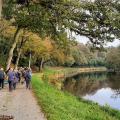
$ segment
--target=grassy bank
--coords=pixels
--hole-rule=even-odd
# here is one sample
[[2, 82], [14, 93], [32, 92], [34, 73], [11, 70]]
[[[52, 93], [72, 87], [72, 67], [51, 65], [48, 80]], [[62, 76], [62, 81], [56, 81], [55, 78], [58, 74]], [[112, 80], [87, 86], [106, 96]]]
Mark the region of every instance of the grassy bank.
[[46, 67], [43, 72], [43, 73], [47, 78], [48, 76], [50, 80], [52, 77], [56, 79], [57, 78], [62, 78], [71, 77], [78, 74], [83, 73], [87, 72], [85, 73], [92, 72], [104, 72], [108, 70], [104, 67], [99, 67], [85, 68], [70, 68], [56, 67], [57, 68]]
[[33, 90], [37, 98], [38, 102], [38, 103], [42, 108], [42, 109], [46, 116], [48, 120], [120, 120], [120, 112], [115, 110], [110, 109], [105, 107], [105, 108], [99, 106], [95, 104], [90, 102], [86, 102], [68, 93], [65, 93], [57, 89], [53, 86], [49, 84], [46, 82], [42, 81], [39, 74], [35, 74], [34, 73], [32, 82], [33, 88]]
[[54, 74], [59, 73], [69, 74], [73, 72], [80, 73], [85, 72], [83, 73], [88, 72], [92, 72], [103, 71], [107, 71], [107, 68], [105, 67], [94, 67], [86, 68], [88, 67], [84, 68], [76, 68], [62, 67], [46, 67], [43, 72], [50, 75], [50, 74]]
[[53, 84], [54, 85], [58, 88], [61, 89], [61, 85], [62, 85], [61, 83], [64, 79], [68, 77], [72, 77], [81, 73], [97, 72], [105, 72], [108, 70], [104, 67], [98, 67], [84, 68], [71, 68], [65, 67], [67, 68], [63, 67], [46, 67], [43, 72], [42, 77], [43, 80], [48, 81], [48, 82]]

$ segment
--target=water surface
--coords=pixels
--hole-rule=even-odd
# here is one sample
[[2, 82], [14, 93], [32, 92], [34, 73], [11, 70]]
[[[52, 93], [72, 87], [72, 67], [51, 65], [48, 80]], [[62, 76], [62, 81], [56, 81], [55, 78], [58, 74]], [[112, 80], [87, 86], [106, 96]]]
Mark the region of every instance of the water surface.
[[63, 86], [63, 90], [67, 91], [75, 95], [76, 96], [82, 97], [82, 98], [96, 102], [101, 105], [108, 105], [113, 108], [118, 109], [120, 110], [120, 79], [119, 75], [103, 73], [87, 73], [82, 74], [75, 76], [71, 78], [67, 78], [64, 82]]

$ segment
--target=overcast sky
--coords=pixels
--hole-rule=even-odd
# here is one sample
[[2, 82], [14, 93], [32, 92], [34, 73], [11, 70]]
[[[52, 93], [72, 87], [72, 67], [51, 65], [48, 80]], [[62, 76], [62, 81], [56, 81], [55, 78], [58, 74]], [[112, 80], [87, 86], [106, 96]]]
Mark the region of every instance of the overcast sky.
[[[89, 39], [83, 36], [79, 36], [75, 35], [76, 40], [81, 43], [86, 44], [87, 42], [88, 40], [89, 42]], [[114, 40], [116, 41], [107, 43], [107, 46], [114, 46], [115, 47], [120, 45], [120, 40]]]

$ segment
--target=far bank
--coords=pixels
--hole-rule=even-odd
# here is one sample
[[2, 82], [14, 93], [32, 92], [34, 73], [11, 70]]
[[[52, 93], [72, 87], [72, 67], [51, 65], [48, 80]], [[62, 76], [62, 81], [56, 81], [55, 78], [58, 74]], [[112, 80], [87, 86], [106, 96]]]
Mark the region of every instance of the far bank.
[[105, 67], [93, 67], [79, 68], [72, 68], [68, 67], [70, 68], [66, 67], [46, 67], [42, 73], [42, 78], [50, 82], [53, 81], [60, 80], [58, 79], [63, 79], [69, 77], [71, 77], [79, 74], [82, 73], [97, 72], [107, 72], [107, 68]]

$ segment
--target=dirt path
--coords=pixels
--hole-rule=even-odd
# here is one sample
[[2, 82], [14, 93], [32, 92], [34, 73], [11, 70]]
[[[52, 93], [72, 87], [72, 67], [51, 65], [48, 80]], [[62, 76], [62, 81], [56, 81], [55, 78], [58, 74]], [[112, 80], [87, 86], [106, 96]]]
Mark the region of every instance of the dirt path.
[[27, 90], [23, 87], [25, 86], [19, 85], [16, 91], [10, 92], [8, 92], [8, 88], [7, 87], [3, 90], [0, 90], [0, 115], [12, 115], [14, 116], [14, 120], [46, 120], [43, 113], [41, 111], [31, 91], [29, 90]]

